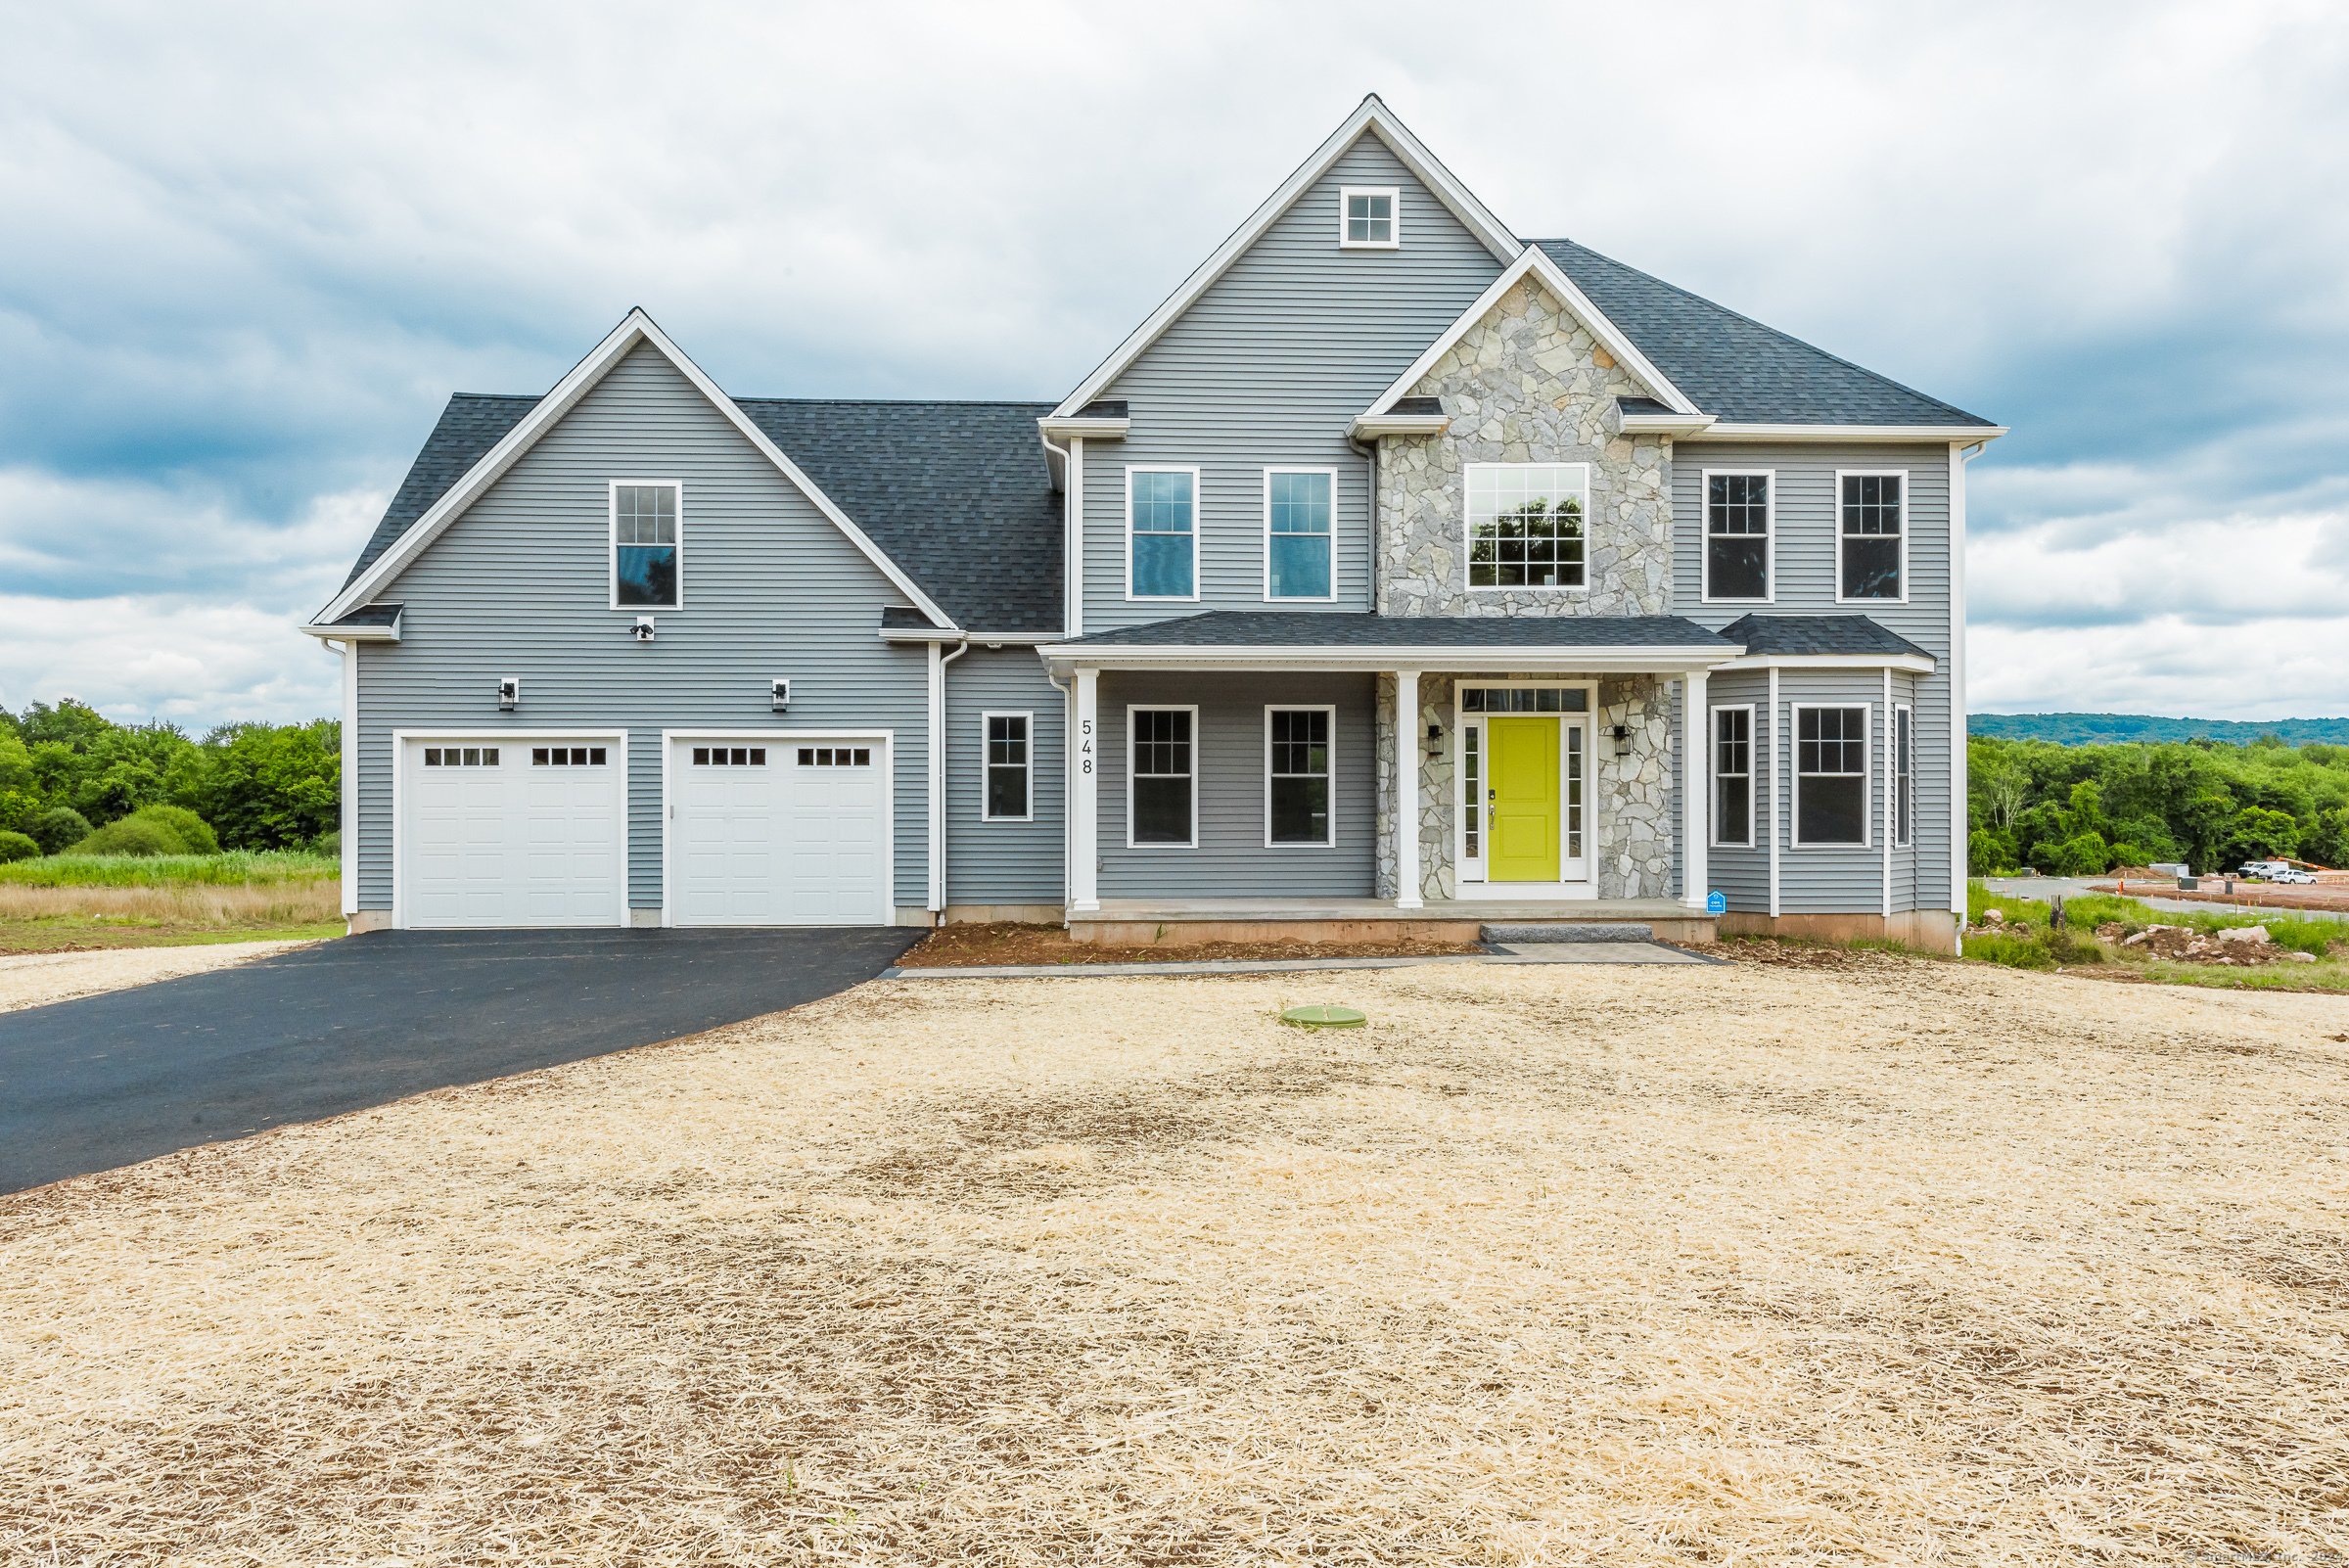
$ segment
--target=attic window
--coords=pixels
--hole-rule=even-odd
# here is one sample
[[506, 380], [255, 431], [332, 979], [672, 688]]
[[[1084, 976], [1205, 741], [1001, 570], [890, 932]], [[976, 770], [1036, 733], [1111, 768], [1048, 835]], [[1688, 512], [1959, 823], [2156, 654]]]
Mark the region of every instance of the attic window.
[[682, 485], [675, 483], [614, 482], [611, 485], [612, 576], [611, 608], [676, 608], [680, 606], [679, 539]]
[[1342, 248], [1400, 248], [1399, 188], [1342, 187], [1339, 243]]

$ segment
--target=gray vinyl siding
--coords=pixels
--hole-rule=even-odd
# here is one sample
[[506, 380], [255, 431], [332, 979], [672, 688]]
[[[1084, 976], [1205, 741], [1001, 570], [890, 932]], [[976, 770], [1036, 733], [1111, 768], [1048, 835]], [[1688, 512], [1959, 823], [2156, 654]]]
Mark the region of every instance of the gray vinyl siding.
[[[1708, 683], [1706, 709], [1751, 705], [1754, 711], [1752, 755], [1753, 845], [1747, 849], [1714, 844], [1708, 849], [1709, 890], [1722, 890], [1731, 910], [1764, 913], [1769, 912], [1768, 821], [1767, 807], [1768, 761], [1766, 734], [1769, 709], [1766, 672], [1747, 671], [1714, 676]], [[1712, 780], [1709, 718], [1694, 756], [1694, 779]]]
[[[1370, 897], [1374, 892], [1375, 780], [1373, 726], [1375, 676], [1294, 672], [1131, 674], [1103, 672], [1097, 692], [1104, 752], [1098, 792], [1099, 892], [1103, 898]], [[1128, 706], [1198, 706], [1194, 750], [1198, 848], [1128, 848]], [[1333, 704], [1332, 806], [1335, 843], [1329, 848], [1266, 847], [1266, 708], [1289, 704]]]
[[[1883, 860], [1886, 826], [1884, 815], [1885, 724], [1881, 670], [1781, 669], [1778, 710], [1780, 775], [1778, 819], [1781, 913], [1874, 913], [1882, 907]], [[1795, 834], [1799, 797], [1796, 708], [1816, 706], [1865, 707], [1869, 712], [1869, 773], [1866, 784], [1869, 842], [1865, 846], [1796, 845]]]
[[[1501, 265], [1374, 136], [1366, 133], [1103, 393], [1129, 402], [1131, 429], [1124, 441], [1088, 441], [1084, 447], [1083, 604], [1084, 629], [1095, 631], [1213, 610], [1265, 607], [1264, 468], [1298, 465], [1337, 469], [1333, 531], [1333, 602], [1279, 601], [1280, 609], [1370, 610], [1370, 465], [1344, 438], [1348, 425], [1497, 276]], [[1197, 603], [1126, 601], [1126, 478], [1128, 465], [1199, 466]], [[1336, 242], [1339, 190], [1346, 185], [1400, 186], [1403, 246], [1395, 251], [1340, 250]]]
[[[654, 348], [642, 346], [625, 358], [378, 597], [405, 602], [401, 643], [362, 649], [358, 700], [359, 907], [384, 910], [392, 904], [392, 729], [464, 727], [482, 734], [544, 727], [624, 728], [629, 742], [629, 904], [640, 909], [661, 904], [662, 728], [738, 727], [755, 731], [839, 728], [894, 730], [895, 903], [926, 902], [926, 650], [883, 643], [876, 633], [882, 607], [904, 596]], [[637, 611], [610, 609], [608, 482], [615, 479], [681, 480], [683, 609], [656, 611], [658, 640], [642, 645], [627, 635]], [[519, 674], [523, 703], [511, 714], [496, 710], [495, 681]], [[778, 675], [794, 682], [791, 713], [772, 714], [767, 683]]]
[[[1065, 901], [1064, 834], [1066, 696], [1046, 679], [1042, 664], [1030, 647], [974, 648], [946, 668], [947, 760], [946, 902], [951, 903], [1038, 903], [1058, 905]], [[984, 715], [990, 712], [1031, 715], [1031, 822], [984, 820]]]
[[[1947, 908], [1951, 874], [1950, 806], [1954, 747], [1964, 744], [1951, 703], [1952, 593], [1949, 495], [1950, 451], [1946, 444], [1883, 445], [1865, 444], [1681, 442], [1674, 455], [1675, 610], [1715, 629], [1746, 615], [1864, 615], [1933, 655], [1935, 670], [1913, 679], [1916, 736], [1916, 836], [1912, 852], [1896, 852], [1895, 907]], [[1700, 598], [1706, 469], [1771, 470], [1775, 476], [1773, 604], [1706, 604]], [[1837, 471], [1898, 470], [1907, 474], [1907, 603], [1836, 603]], [[1787, 912], [1870, 912], [1880, 907], [1880, 857], [1861, 902], [1847, 902], [1856, 885], [1823, 852], [1781, 853], [1781, 908]], [[1834, 672], [1869, 688], [1866, 697], [1884, 723], [1880, 671]], [[1781, 671], [1781, 702], [1798, 700], [1791, 694], [1828, 671]], [[1896, 701], [1911, 677], [1895, 672]]]

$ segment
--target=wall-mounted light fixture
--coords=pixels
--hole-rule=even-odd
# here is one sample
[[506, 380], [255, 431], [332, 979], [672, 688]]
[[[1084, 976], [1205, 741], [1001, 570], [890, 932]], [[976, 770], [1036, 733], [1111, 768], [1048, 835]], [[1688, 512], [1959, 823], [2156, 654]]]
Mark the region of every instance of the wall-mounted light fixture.
[[788, 712], [791, 700], [791, 681], [787, 678], [776, 678], [771, 680], [771, 710], [775, 712]]
[[1631, 756], [1631, 732], [1629, 726], [1624, 724], [1612, 725], [1610, 732], [1614, 743], [1614, 755], [1620, 758]]
[[497, 684], [497, 694], [498, 706], [501, 711], [513, 711], [519, 706], [521, 682], [518, 676], [499, 677]]
[[635, 618], [631, 631], [632, 636], [639, 642], [648, 643], [656, 639], [656, 619], [646, 615]]

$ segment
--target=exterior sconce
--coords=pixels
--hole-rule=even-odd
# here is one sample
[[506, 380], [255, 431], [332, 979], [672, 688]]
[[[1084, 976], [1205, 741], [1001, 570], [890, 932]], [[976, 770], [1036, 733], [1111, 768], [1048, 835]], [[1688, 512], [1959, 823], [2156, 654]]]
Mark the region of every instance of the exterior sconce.
[[656, 623], [654, 617], [636, 617], [630, 634], [639, 642], [648, 643], [656, 639]]
[[791, 681], [787, 678], [776, 678], [771, 681], [771, 711], [780, 713], [788, 711], [791, 699]]
[[1628, 725], [1618, 724], [1611, 727], [1610, 732], [1614, 745], [1614, 755], [1619, 758], [1628, 757], [1632, 753], [1631, 733]]
[[498, 706], [501, 711], [511, 711], [517, 709], [520, 701], [520, 677], [499, 677], [497, 684], [497, 694]]

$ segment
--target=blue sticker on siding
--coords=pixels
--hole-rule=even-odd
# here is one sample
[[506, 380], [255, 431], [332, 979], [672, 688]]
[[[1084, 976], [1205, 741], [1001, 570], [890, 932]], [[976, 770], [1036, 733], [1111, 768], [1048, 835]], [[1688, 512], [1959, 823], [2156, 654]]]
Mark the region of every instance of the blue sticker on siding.
[[1726, 895], [1718, 890], [1714, 890], [1708, 897], [1706, 907], [1709, 915], [1718, 916], [1725, 914], [1727, 907]]

